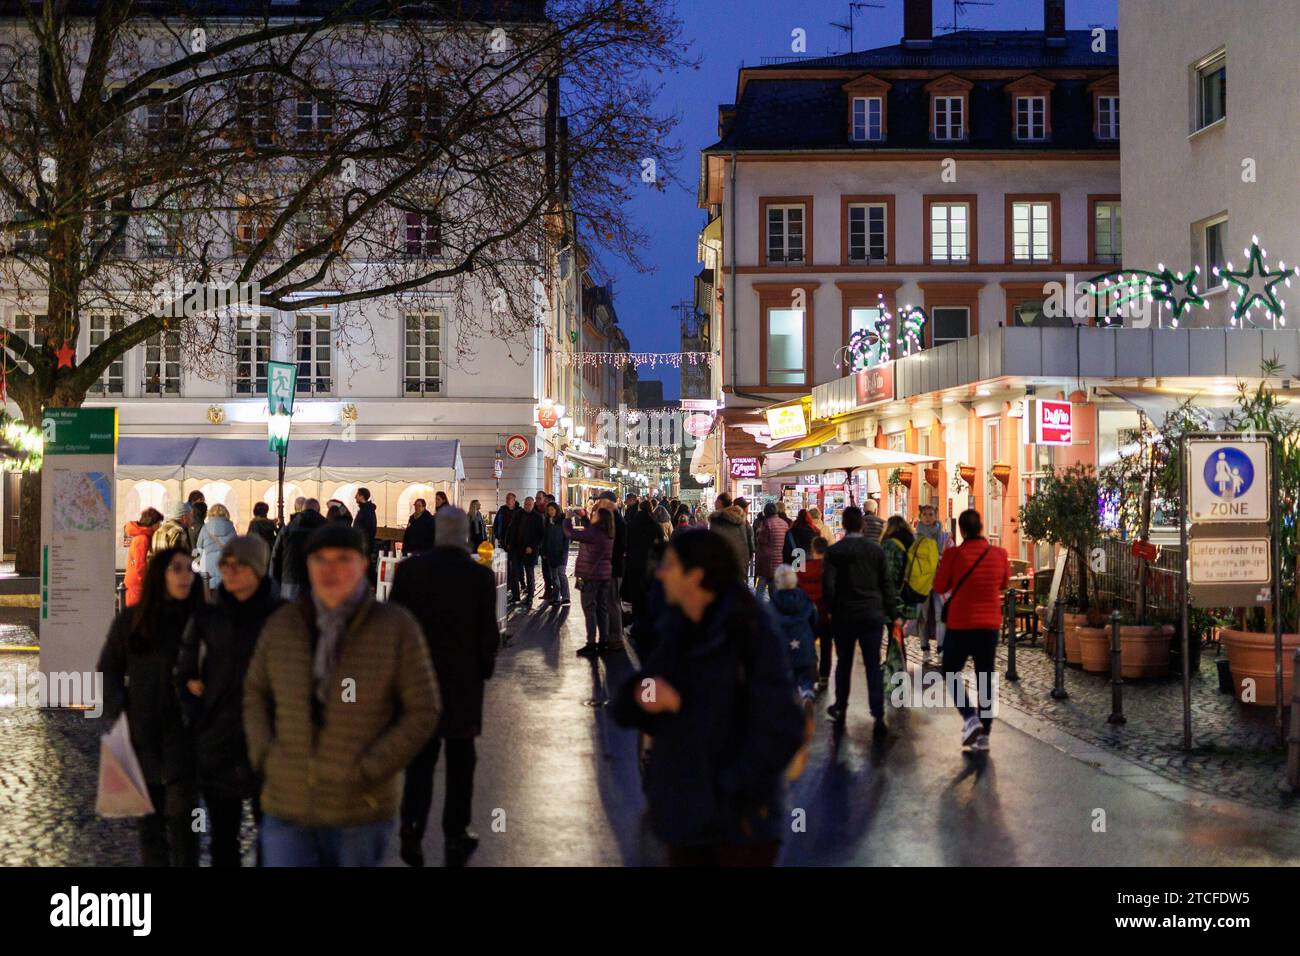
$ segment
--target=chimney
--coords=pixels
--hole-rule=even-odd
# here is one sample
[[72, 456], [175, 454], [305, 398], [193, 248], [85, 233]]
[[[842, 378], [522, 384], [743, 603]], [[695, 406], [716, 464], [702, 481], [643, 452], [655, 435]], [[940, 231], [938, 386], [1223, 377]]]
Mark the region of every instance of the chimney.
[[1052, 46], [1063, 46], [1065, 42], [1065, 0], [1044, 0], [1044, 32], [1047, 45]]
[[927, 49], [932, 46], [933, 28], [933, 0], [904, 0], [904, 36], [901, 43], [907, 49]]

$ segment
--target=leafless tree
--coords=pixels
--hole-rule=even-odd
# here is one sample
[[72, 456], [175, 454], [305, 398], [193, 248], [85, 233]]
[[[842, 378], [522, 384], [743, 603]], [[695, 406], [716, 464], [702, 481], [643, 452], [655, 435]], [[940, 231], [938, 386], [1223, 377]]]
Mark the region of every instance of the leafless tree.
[[[678, 20], [659, 0], [463, 0], [431, 4], [388, 0], [309, 2], [291, 18], [267, 1], [204, 7], [200, 2], [0, 2], [0, 296], [25, 319], [0, 337], [8, 395], [28, 422], [39, 422], [45, 407], [77, 406], [127, 351], [147, 342], [183, 355], [188, 367], [212, 376], [231, 374], [245, 310], [202, 292], [251, 290], [262, 309], [336, 308], [335, 338], [355, 341], [370, 336], [362, 304], [378, 297], [415, 298], [432, 290], [451, 296], [462, 352], [477, 340], [527, 338], [539, 322], [549, 256], [574, 223], [583, 238], [636, 263], [641, 236], [622, 208], [632, 190], [646, 187], [643, 160], [653, 158], [658, 186], [668, 178], [677, 150], [666, 145], [675, 118], [654, 114], [651, 75], [689, 63]], [[39, 475], [24, 479], [18, 568], [34, 571], [39, 539]], [[92, 317], [90, 348], [66, 362]]]

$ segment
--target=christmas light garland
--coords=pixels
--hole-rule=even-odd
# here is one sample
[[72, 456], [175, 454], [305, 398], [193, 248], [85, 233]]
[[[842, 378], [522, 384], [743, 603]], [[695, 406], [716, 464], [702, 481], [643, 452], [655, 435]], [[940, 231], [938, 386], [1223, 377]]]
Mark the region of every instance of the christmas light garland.
[[558, 351], [555, 356], [560, 363], [579, 368], [607, 365], [623, 368], [632, 365], [638, 367], [645, 365], [653, 368], [661, 364], [680, 369], [683, 365], [696, 366], [705, 365], [712, 367], [718, 359], [718, 353], [699, 351], [677, 352], [609, 352], [587, 351]]
[[[889, 310], [882, 293], [878, 293], [877, 317], [864, 327], [853, 332], [847, 345], [842, 348], [837, 358], [837, 368], [847, 364], [853, 372], [871, 368], [888, 362], [891, 357], [891, 345], [898, 345], [898, 357], [908, 356], [922, 349], [924, 328], [930, 319], [926, 312], [909, 304], [905, 305], [897, 317]], [[897, 333], [893, 330], [897, 319]]]
[[40, 429], [34, 428], [23, 421], [16, 419], [0, 410], [0, 438], [18, 453], [18, 457], [6, 458], [0, 463], [0, 468], [6, 471], [39, 471], [43, 465], [43, 434]]

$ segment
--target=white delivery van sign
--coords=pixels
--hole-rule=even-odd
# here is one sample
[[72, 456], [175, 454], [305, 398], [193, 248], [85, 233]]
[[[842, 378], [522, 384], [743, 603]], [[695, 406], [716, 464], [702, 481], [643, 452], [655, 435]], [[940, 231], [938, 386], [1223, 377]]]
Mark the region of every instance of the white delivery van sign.
[[1267, 441], [1217, 442], [1198, 442], [1189, 443], [1190, 519], [1195, 523], [1218, 522], [1262, 522], [1270, 519], [1270, 497]]

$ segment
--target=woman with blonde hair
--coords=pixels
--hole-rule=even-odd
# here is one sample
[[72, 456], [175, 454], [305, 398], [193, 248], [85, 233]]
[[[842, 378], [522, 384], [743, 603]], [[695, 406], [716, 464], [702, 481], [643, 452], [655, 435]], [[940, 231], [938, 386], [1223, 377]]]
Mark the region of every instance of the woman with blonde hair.
[[227, 507], [219, 502], [209, 507], [204, 524], [197, 541], [200, 563], [200, 571], [206, 578], [210, 592], [221, 585], [221, 573], [219, 565], [220, 553], [225, 544], [237, 535]]

